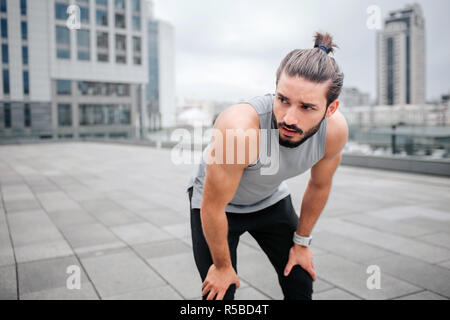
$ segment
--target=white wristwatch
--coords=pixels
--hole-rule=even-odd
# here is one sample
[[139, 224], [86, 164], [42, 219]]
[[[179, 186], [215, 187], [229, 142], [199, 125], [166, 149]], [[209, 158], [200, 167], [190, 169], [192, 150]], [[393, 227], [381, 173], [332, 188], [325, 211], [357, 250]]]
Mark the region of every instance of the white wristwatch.
[[308, 247], [311, 245], [312, 237], [310, 236], [306, 237], [300, 236], [295, 232], [294, 231], [293, 242], [295, 243], [302, 246]]

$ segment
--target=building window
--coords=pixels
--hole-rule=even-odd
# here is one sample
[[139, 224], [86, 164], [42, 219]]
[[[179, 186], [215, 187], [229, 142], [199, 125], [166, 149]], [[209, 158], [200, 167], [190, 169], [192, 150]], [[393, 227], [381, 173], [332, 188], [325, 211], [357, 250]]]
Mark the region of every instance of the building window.
[[110, 83], [96, 82], [82, 81], [78, 81], [79, 94], [85, 96], [104, 96], [113, 97], [126, 96], [130, 96], [130, 85], [122, 83]]
[[56, 80], [56, 94], [59, 95], [70, 95], [72, 94], [71, 85], [71, 81], [69, 80]]
[[58, 48], [57, 51], [57, 58], [62, 59], [70, 59], [70, 50], [66, 49], [62, 49]]
[[9, 62], [9, 61], [8, 44], [2, 44], [2, 63], [4, 64], [8, 64]]
[[109, 59], [108, 54], [109, 43], [108, 34], [107, 32], [97, 32], [97, 60], [103, 62], [108, 62]]
[[72, 124], [72, 119], [71, 104], [58, 104], [58, 125], [61, 126], [71, 126]]
[[101, 62], [108, 62], [109, 60], [109, 55], [104, 53], [98, 53], [97, 58], [98, 61]]
[[140, 53], [141, 51], [141, 38], [139, 37], [133, 37], [133, 51], [136, 53]]
[[107, 11], [105, 10], [101, 10], [97, 9], [96, 12], [96, 24], [100, 26], [107, 26], [108, 24], [107, 15]]
[[132, 0], [132, 12], [137, 13], [139, 13], [141, 11], [141, 7], [140, 7], [141, 5], [140, 0]]
[[116, 84], [115, 87], [115, 91], [114, 93], [118, 96], [129, 96], [129, 85], [127, 84]]
[[88, 48], [89, 48], [90, 42], [89, 34], [89, 30], [78, 30], [77, 33], [77, 44], [79, 47]]
[[2, 18], [0, 22], [1, 28], [1, 37], [4, 38], [8, 38], [8, 31], [7, 20]]
[[407, 34], [406, 37], [406, 104], [410, 104], [411, 102], [411, 56], [410, 51], [411, 47], [410, 43], [411, 43], [409, 34]]
[[393, 105], [394, 103], [394, 45], [393, 38], [391, 37], [387, 39], [387, 105]]
[[22, 46], [22, 59], [23, 65], [28, 65], [28, 47], [26, 46]]
[[20, 5], [21, 15], [26, 16], [27, 12], [27, 0], [20, 0]]
[[85, 61], [89, 61], [90, 59], [90, 55], [89, 51], [83, 51], [79, 50], [78, 53], [78, 60]]
[[56, 40], [57, 44], [62, 45], [70, 45], [70, 33], [68, 28], [61, 26], [56, 26]]
[[80, 7], [80, 22], [85, 24], [89, 24], [89, 9], [85, 7]]
[[94, 106], [93, 111], [94, 109], [94, 123], [95, 125], [99, 125], [104, 124], [105, 120], [104, 113], [103, 114], [103, 109], [104, 109], [102, 105], [96, 105], [98, 106]]
[[55, 3], [55, 19], [58, 20], [66, 20], [67, 18], [67, 11], [68, 5], [63, 3], [57, 3], [59, 2]]
[[122, 64], [126, 64], [126, 55], [122, 54], [117, 54], [116, 57], [116, 63]]
[[3, 74], [2, 72], [3, 78], [3, 93], [9, 95], [10, 93], [9, 73], [9, 70], [7, 69], [3, 69]]
[[107, 6], [107, 4], [108, 0], [96, 0], [96, 4], [100, 6]]
[[139, 65], [142, 63], [141, 54], [141, 38], [139, 37], [133, 37], [133, 62], [135, 65]]
[[78, 81], [78, 84], [79, 94], [84, 95], [88, 94], [87, 93], [87, 89], [86, 82], [82, 81]]
[[126, 36], [124, 35], [116, 34], [116, 50], [122, 52], [122, 51], [126, 51]]
[[27, 70], [23, 71], [23, 87], [24, 93], [25, 95], [29, 95], [29, 71], [25, 71]]
[[93, 112], [92, 108], [89, 108], [88, 105], [79, 105], [79, 124], [82, 125], [88, 125], [93, 123]]
[[30, 104], [25, 104], [24, 107], [24, 123], [25, 127], [31, 127], [31, 113]]
[[118, 28], [126, 28], [125, 21], [125, 15], [123, 14], [116, 13], [115, 16], [115, 27]]
[[27, 27], [27, 22], [25, 21], [21, 21], [21, 28], [22, 40], [27, 40], [27, 34], [28, 36]]
[[64, 59], [70, 59], [70, 32], [68, 28], [61, 26], [56, 26], [56, 32], [57, 54], [57, 58]]
[[130, 124], [131, 122], [131, 118], [130, 105], [119, 105], [120, 123], [123, 124]]
[[78, 59], [81, 60], [90, 60], [90, 43], [89, 30], [77, 30], [77, 35], [78, 55]]
[[115, 0], [115, 9], [120, 9], [124, 10], [125, 8], [125, 0]]
[[133, 30], [138, 31], [142, 30], [141, 29], [141, 20], [139, 16], [133, 16], [132, 19], [132, 24]]
[[11, 105], [9, 103], [5, 103], [4, 106], [4, 127], [7, 128], [11, 128], [11, 121], [12, 123], [11, 114]]
[[122, 124], [129, 125], [131, 122], [131, 106], [128, 104], [121, 104], [117, 105], [107, 104], [80, 104], [79, 107], [79, 124], [84, 126], [97, 125], [115, 125]]
[[109, 48], [108, 41], [108, 33], [106, 32], [97, 32], [97, 51], [98, 55], [97, 56], [97, 60], [102, 62], [106, 62], [109, 60], [108, 57], [108, 46]]
[[125, 64], [126, 62], [126, 36], [124, 35], [116, 34], [115, 38], [116, 40], [116, 47], [115, 45], [116, 51], [116, 63], [121, 63]]
[[7, 12], [7, 0], [0, 0], [0, 12]]
[[99, 48], [108, 49], [108, 33], [106, 32], [97, 32], [97, 47]]

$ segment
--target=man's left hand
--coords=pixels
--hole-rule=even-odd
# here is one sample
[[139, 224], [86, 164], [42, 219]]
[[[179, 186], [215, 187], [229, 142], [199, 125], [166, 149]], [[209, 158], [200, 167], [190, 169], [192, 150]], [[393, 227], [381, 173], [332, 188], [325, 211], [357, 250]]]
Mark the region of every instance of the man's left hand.
[[314, 281], [316, 280], [315, 272], [314, 270], [312, 253], [311, 248], [298, 245], [299, 244], [294, 244], [289, 253], [289, 259], [284, 271], [284, 276], [288, 276], [291, 270], [295, 265], [299, 265], [309, 273]]

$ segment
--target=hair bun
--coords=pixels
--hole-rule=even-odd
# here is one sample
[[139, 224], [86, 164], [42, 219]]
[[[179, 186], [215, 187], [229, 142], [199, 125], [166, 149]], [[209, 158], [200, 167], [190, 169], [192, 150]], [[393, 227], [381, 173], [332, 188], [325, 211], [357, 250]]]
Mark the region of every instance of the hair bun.
[[319, 49], [323, 49], [325, 48], [326, 53], [334, 52], [334, 47], [339, 48], [336, 44], [332, 42], [332, 36], [328, 33], [322, 34], [324, 33], [316, 32], [314, 36], [314, 48], [318, 47], [322, 47]]

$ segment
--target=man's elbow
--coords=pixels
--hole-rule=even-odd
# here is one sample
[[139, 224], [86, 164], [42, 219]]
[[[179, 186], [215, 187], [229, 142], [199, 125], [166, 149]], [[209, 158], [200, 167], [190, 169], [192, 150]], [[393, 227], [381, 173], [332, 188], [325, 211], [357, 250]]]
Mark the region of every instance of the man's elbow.
[[216, 203], [209, 201], [202, 201], [200, 209], [200, 213], [202, 217], [205, 216], [210, 216], [215, 213], [221, 212], [225, 212], [225, 208], [226, 206]]
[[309, 186], [318, 190], [324, 190], [322, 191], [330, 190], [332, 186], [332, 179], [321, 181], [317, 181], [310, 179], [309, 182]]

